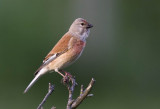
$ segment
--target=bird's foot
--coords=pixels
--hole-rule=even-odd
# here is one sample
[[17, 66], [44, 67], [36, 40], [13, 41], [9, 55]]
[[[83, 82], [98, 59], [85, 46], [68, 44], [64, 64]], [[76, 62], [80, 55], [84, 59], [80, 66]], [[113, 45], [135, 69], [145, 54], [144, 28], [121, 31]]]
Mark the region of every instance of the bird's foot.
[[72, 75], [68, 72], [64, 71], [65, 74], [62, 81], [64, 84], [68, 84], [71, 80], [72, 82]]

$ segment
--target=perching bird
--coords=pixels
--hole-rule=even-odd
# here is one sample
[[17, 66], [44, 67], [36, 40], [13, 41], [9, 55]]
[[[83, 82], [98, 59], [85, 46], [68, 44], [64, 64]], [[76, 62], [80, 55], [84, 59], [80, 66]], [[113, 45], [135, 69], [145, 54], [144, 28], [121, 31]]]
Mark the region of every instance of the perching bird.
[[88, 23], [85, 19], [81, 18], [77, 18], [72, 24], [69, 29], [69, 31], [65, 34], [63, 36], [53, 48], [45, 58], [43, 61], [43, 63], [40, 67], [35, 73], [35, 77], [34, 78], [25, 90], [24, 92], [25, 94], [38, 79], [40, 77], [50, 71], [54, 71], [57, 72], [64, 77], [64, 76], [60, 71], [64, 68], [68, 66], [78, 59], [83, 51], [84, 48], [86, 44], [86, 38], [89, 36], [90, 30], [93, 26], [92, 24]]

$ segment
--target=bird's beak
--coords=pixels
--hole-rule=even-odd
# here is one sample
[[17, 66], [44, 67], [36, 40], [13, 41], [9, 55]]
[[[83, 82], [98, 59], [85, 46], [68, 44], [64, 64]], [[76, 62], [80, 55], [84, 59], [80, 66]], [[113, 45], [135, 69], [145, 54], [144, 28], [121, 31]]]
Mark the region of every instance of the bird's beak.
[[88, 23], [87, 28], [92, 28], [94, 26], [92, 24]]

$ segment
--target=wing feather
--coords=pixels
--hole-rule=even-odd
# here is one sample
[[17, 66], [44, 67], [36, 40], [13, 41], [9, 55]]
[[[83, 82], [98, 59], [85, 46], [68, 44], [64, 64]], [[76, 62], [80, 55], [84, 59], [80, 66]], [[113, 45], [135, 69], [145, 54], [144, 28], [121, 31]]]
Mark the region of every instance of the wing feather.
[[68, 33], [66, 33], [58, 42], [53, 48], [47, 55], [43, 61], [43, 63], [37, 70], [34, 74], [36, 75], [42, 68], [55, 59], [62, 54], [68, 51], [69, 47], [69, 42], [72, 37], [72, 35]]
[[66, 33], [58, 42], [48, 54], [45, 58], [44, 61], [44, 62], [50, 58], [50, 57], [56, 53], [61, 53], [68, 50], [68, 44], [72, 36], [70, 35], [72, 34]]

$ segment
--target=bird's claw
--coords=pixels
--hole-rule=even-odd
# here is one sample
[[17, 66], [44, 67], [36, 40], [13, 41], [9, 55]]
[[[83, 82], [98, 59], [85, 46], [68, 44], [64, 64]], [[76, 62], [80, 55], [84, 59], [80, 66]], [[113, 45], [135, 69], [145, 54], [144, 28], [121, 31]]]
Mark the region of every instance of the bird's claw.
[[64, 72], [65, 74], [62, 80], [63, 85], [64, 84], [68, 84], [71, 80], [72, 82], [72, 75], [68, 72]]

